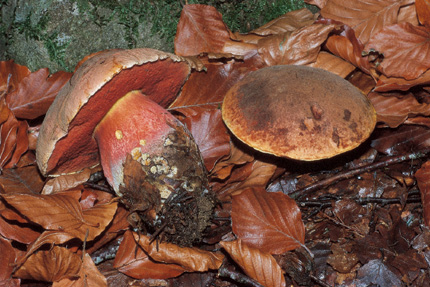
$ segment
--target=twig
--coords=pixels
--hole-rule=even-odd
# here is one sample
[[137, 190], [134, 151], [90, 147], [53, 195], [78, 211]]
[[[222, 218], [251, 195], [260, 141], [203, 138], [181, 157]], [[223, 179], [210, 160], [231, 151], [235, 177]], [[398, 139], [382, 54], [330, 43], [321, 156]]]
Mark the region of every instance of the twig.
[[304, 197], [309, 195], [313, 191], [323, 188], [327, 186], [335, 183], [341, 180], [348, 179], [363, 173], [378, 169], [409, 160], [413, 160], [421, 158], [427, 156], [430, 150], [425, 150], [419, 152], [411, 153], [404, 155], [397, 156], [391, 157], [380, 162], [369, 164], [355, 169], [337, 173], [336, 175], [309, 185], [306, 187], [295, 191], [289, 194], [293, 198], [299, 200]]
[[255, 287], [264, 287], [264, 286], [258, 283], [258, 282], [242, 273], [239, 272], [234, 269], [234, 267], [226, 262], [224, 262], [220, 268], [218, 270], [218, 276], [222, 277], [226, 277], [231, 279], [239, 283], [244, 284], [248, 286]]

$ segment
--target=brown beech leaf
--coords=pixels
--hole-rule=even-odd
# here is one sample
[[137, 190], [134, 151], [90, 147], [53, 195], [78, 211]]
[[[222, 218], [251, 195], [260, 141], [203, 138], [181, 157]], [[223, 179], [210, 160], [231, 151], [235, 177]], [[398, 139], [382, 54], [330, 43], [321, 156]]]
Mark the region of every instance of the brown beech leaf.
[[30, 256], [25, 262], [13, 275], [22, 279], [29, 279], [39, 281], [53, 282], [61, 280], [65, 278], [69, 278], [77, 276], [82, 264], [80, 256], [63, 247], [54, 246], [53, 248], [48, 251], [40, 251]]
[[249, 277], [255, 280], [264, 286], [269, 287], [277, 287], [286, 286], [286, 284], [282, 269], [271, 254], [248, 246], [239, 239], [234, 241], [229, 242], [221, 241], [220, 244], [229, 254], [233, 259]]
[[186, 117], [182, 120], [186, 125], [196, 142], [202, 155], [206, 167], [208, 171], [212, 170], [213, 166], [220, 158], [229, 154], [230, 150], [230, 136], [222, 120], [221, 111], [218, 107], [218, 105], [212, 106], [204, 105], [206, 106], [197, 106], [185, 108], [174, 108]]
[[249, 246], [273, 254], [281, 254], [287, 251], [303, 246], [305, 233], [304, 225], [301, 218], [301, 213], [295, 201], [286, 195], [279, 192], [274, 193], [265, 191], [264, 188], [247, 188], [240, 194], [233, 197], [231, 215], [233, 232], [245, 243]]
[[42, 177], [38, 171], [37, 166], [30, 166], [13, 169], [5, 169], [0, 176], [0, 193], [4, 193], [8, 194], [13, 193], [19, 193], [38, 194], [42, 189], [44, 183]]
[[292, 32], [296, 30], [304, 27], [309, 26], [315, 21], [316, 17], [311, 11], [305, 8], [301, 8], [303, 9], [288, 12], [285, 14], [271, 21], [256, 29], [248, 33], [251, 34], [256, 34], [261, 36], [265, 36], [287, 32]]
[[430, 2], [429, 4], [428, 0], [415, 0], [416, 12], [418, 16], [419, 22], [423, 25], [427, 27], [430, 27]]
[[355, 70], [355, 66], [348, 62], [334, 55], [327, 52], [321, 51], [318, 55], [316, 62], [309, 64], [309, 66], [323, 69], [338, 75], [343, 78], [346, 78], [351, 72]]
[[322, 9], [326, 4], [328, 0], [304, 0], [304, 2], [308, 4], [317, 6], [320, 9]]
[[74, 188], [79, 185], [87, 181], [91, 174], [92, 170], [88, 168], [78, 173], [61, 175], [53, 178], [47, 181], [43, 187], [42, 194], [50, 194], [54, 193], [68, 190]]
[[419, 170], [415, 173], [415, 176], [417, 180], [418, 186], [420, 190], [421, 196], [421, 201], [423, 206], [424, 222], [426, 226], [430, 226], [430, 161], [427, 161], [427, 162], [423, 164]]
[[159, 262], [176, 264], [181, 266], [188, 272], [195, 272], [193, 271], [204, 272], [212, 269], [216, 270], [221, 266], [224, 256], [220, 253], [211, 252], [199, 249], [195, 247], [180, 247], [177, 245], [170, 243], [158, 243], [154, 242], [150, 243], [150, 239], [148, 236], [140, 235], [134, 232], [133, 231], [133, 236], [138, 243], [152, 259]]
[[367, 43], [371, 36], [381, 30], [385, 26], [397, 23], [397, 16], [403, 0], [359, 0], [353, 1], [333, 0], [329, 0], [320, 12], [323, 17], [339, 21], [353, 28], [359, 40], [363, 43]]
[[94, 286], [101, 287], [108, 286], [106, 278], [103, 276], [96, 266], [88, 253], [85, 253], [81, 267], [78, 274], [79, 278], [78, 279], [74, 278], [66, 278], [61, 280], [57, 282], [54, 282], [53, 287], [71, 287], [90, 286]]
[[401, 77], [407, 80], [412, 80], [417, 78], [430, 68], [430, 29], [420, 26], [415, 26], [406, 22], [401, 23], [383, 27], [378, 33], [374, 34], [367, 44], [365, 49], [368, 51], [373, 49], [384, 55], [384, 59], [378, 67], [383, 74], [389, 77]]
[[8, 168], [13, 167], [19, 160], [22, 155], [28, 148], [28, 139], [27, 132], [28, 126], [26, 122], [22, 122], [17, 120], [11, 110], [7, 106], [5, 102], [4, 98], [0, 98], [0, 167], [0, 171], [3, 167]]
[[266, 37], [258, 41], [258, 52], [268, 66], [289, 64], [302, 65], [315, 62], [321, 47], [321, 44], [326, 41], [328, 34], [337, 26], [333, 24], [314, 24], [291, 32], [287, 32]]
[[392, 128], [396, 128], [401, 124], [405, 122], [408, 117], [413, 117], [419, 115], [430, 116], [430, 104], [424, 103], [419, 103], [415, 97], [412, 93], [405, 95], [398, 95], [397, 97], [395, 93], [388, 94], [386, 95], [375, 92], [368, 93], [368, 97], [374, 106], [377, 113], [377, 118], [378, 122], [383, 122]]
[[221, 53], [226, 42], [232, 41], [230, 38], [231, 33], [225, 24], [222, 19], [222, 15], [217, 11], [215, 7], [199, 4], [190, 4], [183, 7], [177, 28], [177, 32], [174, 42], [175, 50], [175, 54], [182, 56], [190, 56], [197, 55], [201, 53]]
[[55, 73], [50, 76], [48, 68], [44, 68], [32, 73], [23, 79], [19, 84], [17, 88], [14, 92], [7, 94], [6, 101], [16, 117], [27, 119], [34, 119], [45, 114], [58, 92], [66, 83], [71, 77], [72, 73], [69, 73], [62, 71]]
[[35, 241], [39, 237], [40, 233], [33, 228], [28, 224], [17, 224], [16, 222], [8, 220], [2, 216], [0, 216], [0, 234], [5, 238], [13, 240], [25, 244], [29, 244]]
[[376, 138], [372, 140], [371, 145], [373, 148], [380, 152], [390, 156], [398, 155], [413, 152], [418, 152], [424, 150], [428, 150], [430, 147], [430, 129], [422, 126], [416, 126], [400, 125], [396, 130], [388, 129], [381, 129], [375, 134]]
[[[49, 230], [65, 231], [72, 234], [83, 241], [86, 237], [89, 242], [102, 232], [111, 221], [116, 211], [117, 203], [103, 204], [97, 205], [92, 208], [83, 211], [77, 199], [73, 197], [73, 192], [69, 192], [46, 195], [16, 194], [6, 194], [1, 196], [11, 205], [30, 220]], [[80, 191], [75, 192], [80, 195]]]
[[415, 86], [420, 85], [426, 85], [430, 84], [430, 70], [428, 70], [417, 78], [412, 80], [407, 80], [403, 78], [392, 77], [388, 77], [381, 75], [378, 80], [374, 91], [379, 92], [384, 92], [391, 91], [395, 90], [406, 91]]
[[19, 83], [27, 76], [32, 72], [26, 67], [18, 64], [17, 64], [12, 60], [7, 61], [0, 61], [0, 95], [4, 95], [17, 89]]
[[131, 277], [138, 279], [164, 279], [176, 277], [186, 271], [180, 265], [174, 264], [157, 263], [150, 259], [146, 253], [136, 242], [131, 231], [127, 231], [124, 235], [123, 240], [116, 254], [116, 255], [113, 267], [119, 271]]
[[[16, 251], [9, 240], [0, 237], [0, 248], [1, 252], [0, 269], [0, 282], [9, 278], [10, 278], [14, 267], [15, 260], [17, 256]], [[1, 287], [1, 282], [0, 285]]]

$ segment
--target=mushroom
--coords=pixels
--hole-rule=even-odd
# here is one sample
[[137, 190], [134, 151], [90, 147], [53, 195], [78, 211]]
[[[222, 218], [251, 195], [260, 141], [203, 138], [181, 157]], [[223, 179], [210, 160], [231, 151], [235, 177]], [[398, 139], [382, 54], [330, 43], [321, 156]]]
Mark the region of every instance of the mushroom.
[[47, 175], [78, 172], [84, 169], [101, 163], [105, 177], [116, 193], [131, 212], [129, 219], [136, 228], [158, 234], [162, 228], [165, 239], [181, 245], [190, 245], [195, 241], [200, 240], [204, 229], [209, 225], [214, 205], [214, 195], [208, 187], [207, 174], [199, 150], [190, 133], [183, 124], [164, 108], [173, 101], [190, 73], [190, 64], [183, 58], [171, 54], [149, 49], [136, 49], [132, 50], [112, 50], [95, 55], [83, 63], [77, 70], [69, 82], [59, 93], [47, 113], [40, 129], [36, 152], [37, 162], [43, 175]]
[[376, 113], [368, 98], [349, 82], [342, 78], [325, 70], [306, 66], [286, 65], [268, 67], [252, 72], [236, 83], [228, 92], [224, 99], [222, 106], [222, 117], [229, 130], [239, 139], [256, 150], [282, 157], [307, 161], [326, 159], [353, 149], [358, 146], [370, 136], [376, 124]]

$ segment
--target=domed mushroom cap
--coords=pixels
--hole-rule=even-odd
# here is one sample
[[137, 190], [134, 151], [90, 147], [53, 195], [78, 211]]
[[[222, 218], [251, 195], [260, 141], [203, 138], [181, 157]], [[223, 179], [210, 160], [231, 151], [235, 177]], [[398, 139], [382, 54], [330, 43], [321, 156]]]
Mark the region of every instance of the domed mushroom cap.
[[78, 68], [69, 82], [61, 89], [47, 113], [39, 133], [36, 151], [37, 164], [43, 175], [69, 173], [78, 172], [85, 168], [93, 166], [100, 162], [97, 144], [93, 136], [94, 128], [117, 101], [131, 90], [139, 90], [161, 106], [166, 107], [174, 100], [188, 77], [191, 70], [191, 64], [185, 59], [176, 55], [152, 49], [142, 48], [127, 50], [108, 50], [95, 55], [87, 60]]
[[376, 113], [368, 98], [349, 82], [342, 78], [325, 70], [304, 66], [284, 65], [264, 68], [250, 73], [232, 87], [225, 97], [222, 107], [222, 114], [224, 122], [234, 135], [245, 143], [260, 151], [282, 157], [308, 161], [329, 158], [355, 148], [368, 138], [374, 129], [376, 122]]

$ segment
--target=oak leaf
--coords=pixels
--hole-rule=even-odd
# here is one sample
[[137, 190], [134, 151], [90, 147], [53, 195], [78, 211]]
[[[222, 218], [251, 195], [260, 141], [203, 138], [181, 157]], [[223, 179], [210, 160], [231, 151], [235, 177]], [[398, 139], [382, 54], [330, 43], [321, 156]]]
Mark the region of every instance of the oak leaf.
[[271, 254], [248, 246], [240, 240], [228, 242], [223, 241], [219, 243], [248, 276], [257, 281], [264, 286], [271, 287], [286, 286], [285, 279], [281, 268]]
[[286, 195], [279, 192], [273, 193], [264, 191], [264, 188], [247, 188], [240, 194], [233, 197], [231, 215], [233, 232], [245, 243], [249, 246], [273, 254], [280, 254], [304, 245], [305, 228], [301, 218], [301, 213], [295, 201]]

